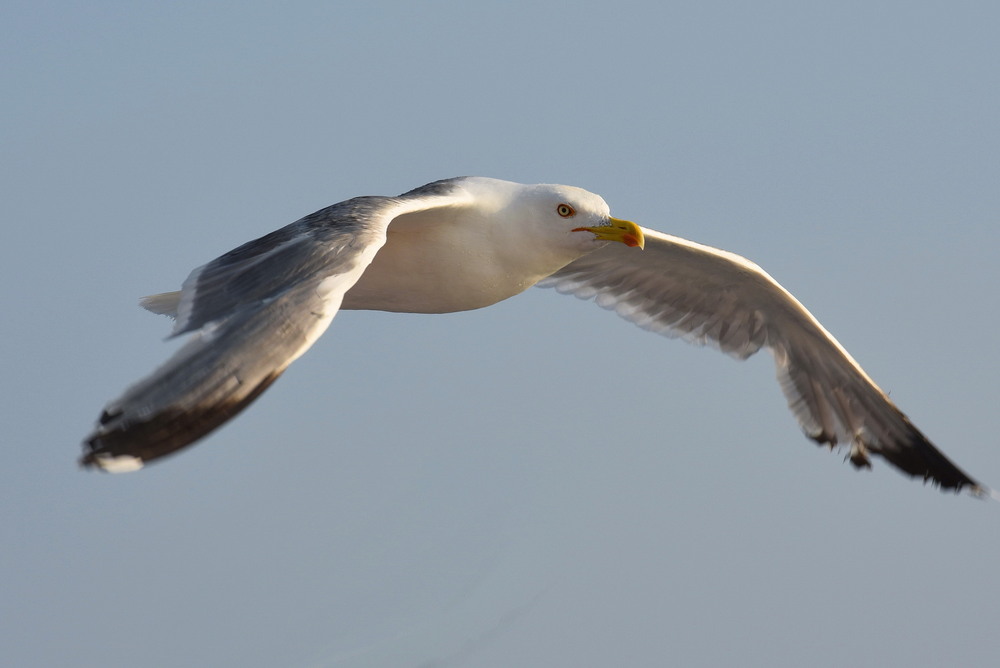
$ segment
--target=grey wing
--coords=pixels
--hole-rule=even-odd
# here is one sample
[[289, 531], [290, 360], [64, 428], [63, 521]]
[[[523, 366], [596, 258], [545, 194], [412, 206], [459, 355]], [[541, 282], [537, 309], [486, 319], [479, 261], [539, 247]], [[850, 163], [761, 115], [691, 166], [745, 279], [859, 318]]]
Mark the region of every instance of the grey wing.
[[908, 474], [932, 480], [945, 489], [959, 490], [968, 486], [974, 494], [985, 494], [986, 490], [945, 458], [889, 399], [823, 326], [791, 295], [758, 266], [740, 256], [644, 228], [647, 244], [642, 252], [613, 243], [577, 260], [537, 285], [591, 300], [648, 330], [701, 344], [709, 343], [742, 360], [766, 346], [773, 353], [779, 381], [791, 409], [806, 434], [821, 445], [849, 444], [851, 461], [857, 467], [869, 467], [868, 453], [877, 454]]
[[175, 334], [194, 332], [192, 338], [170, 360], [106, 407], [94, 432], [86, 439], [81, 463], [113, 471], [134, 469], [149, 461], [188, 446], [243, 410], [325, 331], [340, 306], [344, 293], [355, 283], [385, 240], [385, 228], [399, 201], [386, 198], [364, 198], [335, 205], [237, 249], [192, 272], [181, 292]]
[[385, 231], [392, 214], [399, 209], [399, 199], [384, 197], [359, 197], [327, 207], [260, 238], [249, 242], [192, 271], [182, 286], [174, 314], [162, 307], [154, 308], [155, 301], [175, 292], [146, 298], [143, 302], [145, 308], [177, 317], [172, 336], [196, 330], [244, 305], [262, 302], [308, 278], [348, 271], [357, 258], [370, 250], [368, 263], [385, 240]]
[[244, 302], [264, 298], [273, 290], [275, 285], [320, 268], [323, 259], [313, 256], [313, 266], [303, 266], [303, 246], [308, 247], [330, 230], [339, 231], [343, 225], [354, 225], [369, 218], [389, 203], [395, 201], [399, 206], [398, 213], [431, 208], [455, 203], [463, 198], [458, 189], [465, 176], [429, 183], [394, 198], [360, 197], [328, 207], [267, 235], [247, 243], [193, 271], [185, 282], [182, 290], [149, 295], [140, 299], [140, 306], [152, 312], [176, 319], [172, 336], [196, 329], [220, 314], [232, 309], [234, 302]]

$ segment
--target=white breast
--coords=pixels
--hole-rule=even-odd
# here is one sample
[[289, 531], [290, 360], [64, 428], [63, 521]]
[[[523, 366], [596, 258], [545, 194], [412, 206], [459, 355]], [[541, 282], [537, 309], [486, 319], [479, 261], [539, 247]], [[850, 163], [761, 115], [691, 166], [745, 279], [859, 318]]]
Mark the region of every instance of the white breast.
[[412, 213], [401, 216], [392, 222], [388, 229], [386, 242], [355, 286], [345, 296], [342, 309], [427, 313], [442, 313], [476, 309], [491, 305], [520, 293], [581, 255], [579, 248], [553, 248], [551, 244], [540, 243], [528, 226], [500, 224], [492, 217], [470, 218], [467, 210], [457, 207], [451, 209]]

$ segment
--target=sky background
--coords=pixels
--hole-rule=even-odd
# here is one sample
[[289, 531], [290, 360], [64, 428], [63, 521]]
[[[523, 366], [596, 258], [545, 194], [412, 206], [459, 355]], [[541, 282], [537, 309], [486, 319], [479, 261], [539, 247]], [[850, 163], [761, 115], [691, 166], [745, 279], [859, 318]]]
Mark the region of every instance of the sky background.
[[878, 462], [864, 474], [806, 440], [788, 412], [766, 353], [740, 364], [716, 352], [653, 336], [588, 303], [539, 289], [479, 312], [437, 316], [343, 312], [324, 337], [247, 412], [196, 447], [135, 474], [112, 476], [78, 470], [79, 446], [105, 403], [168, 357], [170, 321], [137, 308], [139, 296], [177, 288], [194, 266], [319, 208], [359, 194], [396, 194], [435, 179], [468, 174], [579, 185], [605, 196], [615, 216], [749, 256], [801, 299], [926, 434], [973, 477], [1000, 487], [998, 306], [1000, 219], [1000, 5], [989, 2], [357, 2], [32, 2], [7, 1], [0, 10], [2, 370], [0, 388], [5, 463], [0, 472], [0, 657], [16, 667], [287, 667], [876, 666], [992, 665], [1000, 654], [1000, 505], [935, 491]]

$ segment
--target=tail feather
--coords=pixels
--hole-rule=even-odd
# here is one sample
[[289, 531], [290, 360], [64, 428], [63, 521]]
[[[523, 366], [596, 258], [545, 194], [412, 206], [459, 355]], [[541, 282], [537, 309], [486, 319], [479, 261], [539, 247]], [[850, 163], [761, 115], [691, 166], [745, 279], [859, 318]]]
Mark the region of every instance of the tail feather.
[[146, 296], [140, 299], [140, 306], [145, 309], [153, 313], [170, 317], [176, 319], [181, 295], [181, 291], [173, 291]]

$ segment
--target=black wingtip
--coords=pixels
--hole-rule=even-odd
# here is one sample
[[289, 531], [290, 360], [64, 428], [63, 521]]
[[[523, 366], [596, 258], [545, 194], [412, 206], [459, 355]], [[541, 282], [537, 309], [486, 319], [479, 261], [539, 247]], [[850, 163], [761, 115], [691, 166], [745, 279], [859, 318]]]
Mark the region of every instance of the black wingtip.
[[[850, 451], [845, 458], [857, 469], [871, 469], [870, 455], [878, 455], [909, 476], [921, 478], [944, 491], [960, 492], [964, 490], [979, 498], [992, 498], [1000, 502], [1000, 494], [981, 484], [963, 471], [942, 453], [903, 415], [907, 436], [894, 443], [873, 443], [857, 442], [851, 444]], [[837, 448], [838, 441], [835, 435], [824, 432], [806, 435], [820, 446], [825, 446], [832, 450]]]
[[281, 375], [280, 371], [267, 376], [251, 391], [237, 400], [221, 402], [187, 411], [163, 410], [143, 420], [129, 420], [120, 412], [115, 413], [103, 412], [99, 421], [99, 428], [83, 442], [84, 454], [77, 460], [83, 469], [95, 468], [108, 472], [121, 472], [137, 470], [149, 462], [175, 453], [197, 442], [246, 408]]
[[962, 470], [933, 445], [926, 437], [907, 420], [908, 434], [904, 442], [893, 447], [881, 447], [879, 454], [909, 475], [922, 478], [938, 486], [944, 491], [960, 492], [964, 489], [977, 496], [986, 488]]

